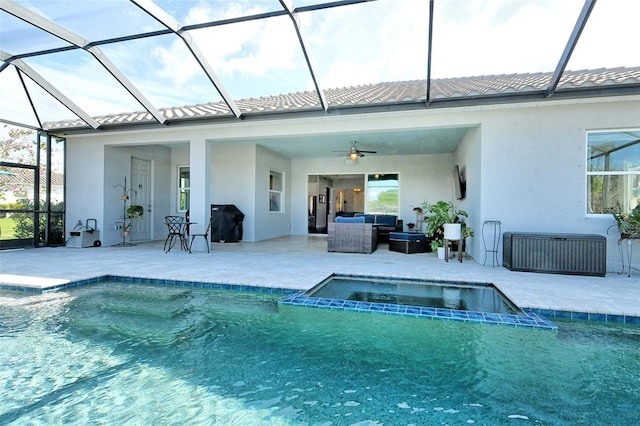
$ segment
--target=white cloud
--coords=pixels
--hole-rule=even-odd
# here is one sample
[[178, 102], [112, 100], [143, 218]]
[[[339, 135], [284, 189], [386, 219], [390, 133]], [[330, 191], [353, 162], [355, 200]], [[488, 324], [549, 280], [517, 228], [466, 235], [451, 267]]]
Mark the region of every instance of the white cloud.
[[610, 0], [606, 2], [597, 2], [569, 63], [569, 68], [574, 70], [621, 66], [640, 66], [640, 49], [638, 45], [638, 17], [640, 17], [640, 0]]
[[[448, 0], [435, 2], [434, 46], [432, 76], [436, 78], [500, 73], [553, 71], [583, 5], [583, 0], [491, 0]], [[426, 78], [428, 0], [379, 0], [364, 3], [304, 13], [299, 16], [306, 45], [312, 57], [323, 89], [378, 82]], [[215, 71], [234, 96], [249, 94], [282, 93], [291, 87], [313, 89], [296, 34], [287, 16], [265, 20], [257, 20], [192, 31], [190, 33]], [[182, 41], [173, 35], [156, 37], [102, 46], [102, 50], [157, 107], [203, 102], [220, 99]], [[610, 0], [597, 3], [567, 69], [574, 69], [640, 65], [640, 50], [635, 46], [640, 0]], [[85, 52], [44, 56], [36, 61], [39, 71], [69, 97], [92, 114], [103, 114], [142, 109], [140, 105]], [[223, 1], [219, 2], [199, 2], [183, 14], [185, 23], [203, 22], [263, 12], [262, 3], [247, 1]], [[23, 99], [12, 88], [3, 92], [3, 109], [9, 101], [29, 113]], [[52, 103], [42, 120], [51, 115], [69, 114], [53, 101], [41, 101]], [[174, 9], [195, 3], [171, 3]]]
[[428, 3], [420, 0], [403, 0], [399, 1], [381, 1], [338, 8], [311, 13], [306, 17], [303, 34], [316, 61], [323, 87], [329, 88], [378, 82], [422, 78], [426, 78]]
[[[289, 18], [285, 16], [271, 19], [250, 21], [194, 30], [189, 33], [211, 67], [234, 97], [248, 93], [252, 96], [257, 92], [262, 94], [265, 89], [265, 78], [269, 80], [278, 79], [272, 75], [293, 70], [302, 63], [301, 49]], [[203, 79], [204, 74], [199, 64], [193, 59], [181, 40], [176, 39], [168, 45], [156, 47], [153, 51], [160, 64], [159, 75], [176, 85], [187, 88], [196, 84], [198, 78]], [[254, 5], [248, 6], [244, 4], [226, 3], [224, 10], [213, 10], [210, 4], [200, 4], [190, 10], [185, 18], [185, 22], [204, 22], [213, 20], [260, 13], [264, 11]]]
[[440, 9], [435, 11], [434, 29], [433, 76], [441, 78], [445, 77], [526, 72], [553, 71], [558, 61], [580, 11], [582, 2], [578, 0], [569, 0], [558, 2], [547, 0], [528, 2], [519, 2], [508, 0], [485, 2], [477, 0], [473, 1], [442, 3]]

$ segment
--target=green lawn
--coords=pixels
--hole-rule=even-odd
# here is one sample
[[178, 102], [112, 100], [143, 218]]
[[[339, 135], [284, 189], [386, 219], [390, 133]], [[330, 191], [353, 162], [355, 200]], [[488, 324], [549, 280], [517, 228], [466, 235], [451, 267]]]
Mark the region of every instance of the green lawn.
[[0, 239], [3, 240], [15, 239], [14, 231], [15, 229], [15, 221], [11, 218], [0, 218]]

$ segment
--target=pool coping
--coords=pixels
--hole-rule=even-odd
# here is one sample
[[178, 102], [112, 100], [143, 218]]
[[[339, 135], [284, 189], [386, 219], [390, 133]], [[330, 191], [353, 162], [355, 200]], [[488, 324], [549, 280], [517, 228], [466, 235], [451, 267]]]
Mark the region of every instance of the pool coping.
[[[372, 313], [438, 320], [468, 322], [492, 325], [496, 325], [533, 328], [557, 331], [557, 326], [540, 314], [536, 312], [518, 307], [498, 288], [493, 283], [485, 282], [454, 280], [387, 277], [357, 274], [334, 273], [309, 290], [299, 292], [289, 295], [278, 303], [284, 305], [347, 311], [363, 313]], [[485, 287], [491, 287], [502, 297], [521, 312], [512, 314], [475, 311], [385, 303], [316, 297], [312, 295], [318, 288], [332, 278], [370, 281], [382, 281], [392, 283], [426, 284], [444, 286]]]
[[[231, 283], [215, 283], [203, 281], [196, 281], [165, 279], [108, 274], [98, 276], [74, 281], [59, 283], [47, 286], [34, 286], [0, 283], [0, 291], [14, 291], [33, 294], [41, 294], [65, 290], [112, 280], [135, 284], [144, 284], [179, 287], [186, 287], [281, 294], [287, 296], [278, 302], [281, 305], [303, 305], [309, 307], [345, 310], [352, 310], [358, 312], [396, 315], [468, 322], [479, 322], [477, 312], [465, 319], [464, 311], [460, 311], [435, 308], [424, 308], [405, 305], [391, 305], [405, 307], [397, 309], [379, 304], [362, 309], [334, 301], [320, 305], [316, 303], [303, 303], [298, 299], [306, 290], [275, 287], [269, 287]], [[493, 318], [485, 318], [487, 324], [526, 327], [530, 327], [538, 321], [542, 326], [537, 328], [552, 329], [544, 326], [544, 322], [553, 323], [545, 318], [565, 320], [640, 325], [640, 316], [584, 312], [527, 307], [521, 309], [529, 319], [521, 318], [505, 318], [505, 321], [497, 321]], [[362, 278], [378, 278], [389, 279], [390, 277], [363, 275], [356, 275]], [[487, 282], [469, 281], [472, 285], [487, 284]], [[370, 303], [362, 302], [342, 301], [353, 303]], [[434, 280], [440, 282], [449, 282], [446, 280]], [[466, 281], [454, 281], [462, 284]], [[417, 309], [426, 309], [418, 313]], [[507, 314], [489, 314], [493, 316]]]
[[144, 277], [129, 276], [110, 274], [106, 274], [98, 276], [79, 280], [60, 283], [48, 286], [36, 286], [5, 284], [0, 283], [0, 290], [13, 291], [35, 294], [41, 294], [65, 290], [108, 281], [118, 281], [126, 283], [178, 287], [186, 287], [208, 289], [216, 289], [279, 294], [288, 294], [299, 291], [295, 289], [246, 285], [234, 283], [215, 283], [204, 281], [164, 279]]
[[337, 310], [365, 313], [371, 313], [430, 319], [479, 323], [493, 325], [501, 325], [544, 329], [556, 331], [558, 327], [536, 312], [523, 310], [524, 315], [488, 313], [438, 308], [430, 308], [408, 305], [400, 305], [369, 302], [359, 302], [337, 299], [327, 299], [304, 296], [304, 291], [283, 298], [278, 304], [284, 305]]

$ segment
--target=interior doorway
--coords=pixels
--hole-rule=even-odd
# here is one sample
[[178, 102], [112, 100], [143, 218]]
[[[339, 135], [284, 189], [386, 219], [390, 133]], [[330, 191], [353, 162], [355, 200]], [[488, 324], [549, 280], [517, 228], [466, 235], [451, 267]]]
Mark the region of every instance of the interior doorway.
[[334, 221], [336, 216], [352, 216], [356, 213], [365, 213], [365, 174], [321, 174], [319, 175], [309, 175], [308, 180], [308, 234], [327, 234], [327, 223]]

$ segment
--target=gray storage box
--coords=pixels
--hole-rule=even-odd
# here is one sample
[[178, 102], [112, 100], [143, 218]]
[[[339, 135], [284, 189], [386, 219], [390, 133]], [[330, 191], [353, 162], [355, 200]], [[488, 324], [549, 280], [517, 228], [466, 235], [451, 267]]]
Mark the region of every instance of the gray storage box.
[[606, 238], [600, 235], [588, 234], [566, 234], [507, 232], [503, 236], [503, 264], [508, 270], [578, 275], [585, 275], [606, 276]]

